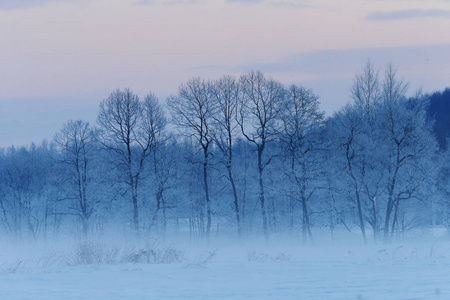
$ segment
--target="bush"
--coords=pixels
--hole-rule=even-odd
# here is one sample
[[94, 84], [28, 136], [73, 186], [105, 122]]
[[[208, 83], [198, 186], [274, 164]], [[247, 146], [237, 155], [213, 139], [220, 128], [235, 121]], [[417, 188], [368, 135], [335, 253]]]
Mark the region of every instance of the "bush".
[[257, 262], [278, 261], [292, 261], [291, 255], [287, 255], [283, 253], [280, 253], [275, 255], [271, 255], [267, 253], [264, 253], [252, 250], [247, 253], [247, 258], [249, 262]]
[[72, 265], [79, 265], [102, 264], [135, 263], [160, 264], [178, 263], [183, 260], [184, 253], [180, 250], [171, 247], [167, 248], [161, 248], [148, 246], [144, 247], [122, 247], [115, 245], [108, 245], [96, 242], [82, 242], [76, 246], [72, 254]]

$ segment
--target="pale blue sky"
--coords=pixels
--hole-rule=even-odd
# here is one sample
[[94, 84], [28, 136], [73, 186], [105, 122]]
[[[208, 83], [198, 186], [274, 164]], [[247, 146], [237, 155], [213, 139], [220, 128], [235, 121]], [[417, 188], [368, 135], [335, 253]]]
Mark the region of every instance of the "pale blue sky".
[[141, 96], [152, 90], [162, 99], [177, 91], [178, 85], [194, 76], [216, 78], [224, 74], [238, 75], [251, 69], [258, 69], [285, 83], [298, 83], [315, 90], [321, 98], [322, 107], [329, 115], [347, 102], [354, 73], [359, 71], [368, 58], [381, 67], [391, 62], [399, 68], [399, 74], [415, 88], [423, 87], [424, 91], [440, 90], [450, 85], [450, 1], [440, 0], [166, 0], [0, 0], [0, 146], [21, 145], [48, 139], [69, 119], [84, 119], [94, 123], [100, 101], [116, 88], [129, 87]]

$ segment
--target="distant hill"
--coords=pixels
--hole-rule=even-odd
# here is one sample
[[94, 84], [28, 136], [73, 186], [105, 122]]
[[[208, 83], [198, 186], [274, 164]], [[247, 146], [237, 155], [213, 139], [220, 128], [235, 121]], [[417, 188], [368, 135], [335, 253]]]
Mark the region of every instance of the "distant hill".
[[447, 146], [447, 138], [450, 137], [450, 88], [446, 88], [443, 92], [436, 92], [430, 95], [430, 105], [428, 111], [428, 117], [435, 120], [434, 130], [441, 149], [445, 149]]

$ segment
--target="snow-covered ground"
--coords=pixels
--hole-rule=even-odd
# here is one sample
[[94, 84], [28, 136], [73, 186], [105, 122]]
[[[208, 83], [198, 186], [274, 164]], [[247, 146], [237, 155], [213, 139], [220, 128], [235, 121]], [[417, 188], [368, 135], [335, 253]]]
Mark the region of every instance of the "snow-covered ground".
[[[125, 248], [114, 248], [104, 244], [98, 244], [94, 248], [107, 258], [103, 263], [83, 264], [79, 252], [69, 250], [75, 246], [56, 251], [40, 250], [25, 253], [4, 251], [0, 258], [0, 299], [210, 299], [439, 299], [450, 299], [450, 242], [444, 238], [425, 242], [343, 246], [284, 246], [280, 244], [268, 246], [228, 246], [222, 243], [219, 247], [180, 246], [172, 254], [177, 257], [169, 263], [146, 263], [147, 258], [135, 257], [136, 263], [118, 261], [120, 255], [125, 255]], [[134, 247], [126, 248], [129, 253], [143, 253], [151, 248], [147, 246], [144, 250]], [[163, 262], [164, 248], [160, 248], [159, 259]]]

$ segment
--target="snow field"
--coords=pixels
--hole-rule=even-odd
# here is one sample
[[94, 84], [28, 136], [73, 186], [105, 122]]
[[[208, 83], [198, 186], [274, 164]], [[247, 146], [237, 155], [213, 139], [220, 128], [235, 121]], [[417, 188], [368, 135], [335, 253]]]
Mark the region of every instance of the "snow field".
[[[265, 247], [234, 246], [204, 247], [181, 246], [177, 248], [183, 258], [169, 263], [147, 262], [145, 258], [139, 258], [136, 263], [122, 262], [84, 264], [74, 263], [73, 256], [80, 254], [64, 250], [56, 251], [52, 261], [47, 254], [33, 253], [26, 260], [3, 256], [0, 260], [0, 299], [216, 299], [421, 299], [450, 299], [450, 243], [446, 241], [435, 241], [430, 243], [410, 243], [345, 247], [341, 246], [304, 247], [281, 245]], [[158, 248], [161, 252], [168, 248]]]

